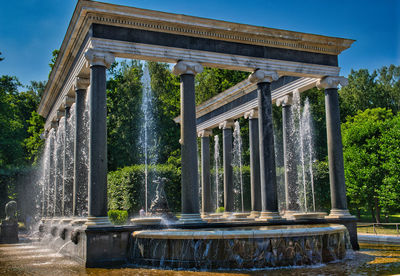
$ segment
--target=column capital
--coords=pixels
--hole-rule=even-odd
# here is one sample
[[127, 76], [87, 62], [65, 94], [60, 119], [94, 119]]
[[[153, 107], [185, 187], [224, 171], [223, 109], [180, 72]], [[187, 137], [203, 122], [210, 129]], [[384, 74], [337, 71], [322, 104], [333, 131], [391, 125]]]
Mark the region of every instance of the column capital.
[[276, 101], [276, 105], [279, 106], [291, 106], [293, 103], [293, 96], [290, 94], [288, 94], [282, 97], [277, 99]]
[[222, 129], [228, 129], [233, 127], [234, 125], [234, 121], [232, 120], [227, 120], [219, 124], [219, 128]]
[[74, 102], [75, 102], [75, 98], [69, 96], [65, 96], [63, 104], [64, 106], [64, 108], [71, 107]]
[[198, 133], [198, 137], [208, 137], [212, 135], [212, 130], [206, 130], [208, 129], [200, 131]]
[[115, 61], [115, 56], [111, 53], [93, 49], [94, 48], [90, 48], [86, 50], [84, 55], [85, 55], [86, 60], [89, 62], [90, 66], [96, 66], [94, 65], [103, 66], [109, 68], [114, 61]]
[[172, 73], [177, 76], [179, 76], [183, 74], [188, 74], [197, 75], [195, 74], [200, 73], [203, 71], [203, 67], [200, 63], [196, 62], [188, 61], [181, 60], [176, 63], [172, 70]]
[[326, 89], [337, 88], [340, 83], [341, 86], [345, 86], [348, 85], [348, 79], [342, 76], [326, 76], [317, 81], [316, 86], [319, 89]]
[[253, 73], [249, 75], [248, 80], [252, 83], [257, 83], [268, 82], [270, 83], [279, 79], [279, 76], [277, 72], [275, 71], [264, 70], [258, 69], [253, 72]]
[[254, 119], [258, 118], [258, 109], [251, 109], [250, 111], [246, 112], [245, 111], [244, 118], [247, 119]]
[[87, 78], [80, 77], [76, 77], [73, 86], [75, 91], [78, 90], [86, 90], [90, 83], [90, 80]]

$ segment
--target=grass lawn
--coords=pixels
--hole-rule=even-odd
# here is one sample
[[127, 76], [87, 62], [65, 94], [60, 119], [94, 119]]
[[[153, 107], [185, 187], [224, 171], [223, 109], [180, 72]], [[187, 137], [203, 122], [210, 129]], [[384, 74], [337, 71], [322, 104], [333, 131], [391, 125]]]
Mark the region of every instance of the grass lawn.
[[[360, 233], [378, 234], [399, 235], [400, 237], [400, 232], [397, 231], [395, 225], [383, 225], [375, 226], [375, 233], [373, 226], [367, 224], [375, 222], [370, 214], [365, 214], [367, 215], [361, 215], [361, 217], [358, 223], [357, 231]], [[381, 222], [384, 223], [388, 222], [389, 223], [400, 223], [400, 214], [394, 214], [389, 216], [387, 220], [386, 220], [385, 216], [381, 216]], [[400, 224], [399, 226], [398, 225], [400, 231]]]
[[[386, 219], [384, 215], [381, 215], [381, 222], [384, 223], [388, 222], [389, 223], [400, 223], [400, 213], [395, 214], [389, 215], [387, 222]], [[376, 222], [372, 217], [370, 214], [362, 214], [360, 220], [358, 221], [363, 222], [372, 222], [370, 223]]]

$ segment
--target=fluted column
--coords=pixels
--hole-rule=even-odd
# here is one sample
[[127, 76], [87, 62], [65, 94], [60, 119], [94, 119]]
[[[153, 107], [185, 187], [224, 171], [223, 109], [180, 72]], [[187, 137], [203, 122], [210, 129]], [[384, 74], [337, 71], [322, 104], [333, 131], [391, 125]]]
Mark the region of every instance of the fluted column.
[[179, 61], [173, 68], [172, 72], [176, 75], [180, 76], [181, 120], [181, 136], [180, 140], [181, 146], [181, 183], [182, 187], [181, 191], [182, 201], [182, 213], [180, 222], [185, 223], [191, 223], [202, 222], [200, 215], [199, 204], [199, 192], [198, 174], [197, 151], [196, 126], [195, 93], [195, 85], [194, 80], [195, 74], [202, 72], [203, 69], [202, 65], [196, 62], [184, 61]]
[[258, 109], [253, 109], [250, 111], [245, 113], [244, 117], [249, 120], [249, 129], [250, 163], [250, 173], [251, 195], [251, 213], [249, 218], [255, 218], [260, 216], [261, 210], [261, 195], [260, 172], [259, 133]]
[[68, 125], [68, 120], [70, 117], [70, 108], [74, 101], [74, 98], [66, 96], [64, 100], [65, 116], [64, 128], [65, 128], [64, 144], [63, 165], [63, 177], [62, 200], [62, 205], [61, 210], [62, 216], [70, 217], [72, 214], [72, 193], [73, 187], [72, 178], [69, 174], [68, 169], [72, 161], [72, 157], [70, 151], [69, 153], [70, 148], [68, 145], [71, 139], [71, 131]]
[[293, 129], [293, 120], [292, 115], [291, 106], [293, 102], [293, 97], [290, 93], [281, 98], [276, 101], [277, 106], [282, 106], [283, 141], [284, 169], [285, 181], [285, 197], [286, 203], [285, 218], [291, 219], [295, 218], [291, 215], [294, 213], [299, 211], [298, 196], [296, 192], [297, 176], [297, 166], [295, 156], [295, 147], [293, 137], [294, 132]]
[[281, 219], [278, 210], [277, 190], [275, 160], [274, 141], [273, 133], [272, 114], [272, 105], [270, 83], [278, 79], [279, 77], [275, 71], [255, 70], [249, 77], [249, 81], [253, 83], [257, 83], [258, 99], [259, 123], [260, 162], [260, 173], [261, 185], [262, 207], [262, 211], [259, 218], [261, 220], [268, 220]]
[[107, 117], [106, 96], [106, 69], [115, 61], [114, 57], [111, 53], [98, 51], [93, 49], [88, 49], [85, 53], [85, 57], [88, 61], [90, 65], [90, 78], [89, 101], [89, 164], [88, 199], [88, 218], [86, 224], [88, 226], [96, 226], [111, 225], [107, 215], [107, 126], [106, 121]]
[[83, 203], [84, 201], [82, 197], [87, 195], [83, 192], [87, 190], [88, 182], [84, 180], [87, 180], [86, 176], [87, 170], [83, 154], [84, 129], [84, 124], [83, 120], [85, 109], [85, 100], [87, 88], [89, 85], [89, 79], [80, 77], [77, 77], [74, 84], [75, 96], [75, 113], [74, 120], [75, 118], [74, 140], [74, 154], [73, 161], [74, 159], [73, 178], [73, 217], [82, 216], [82, 209], [85, 207]]
[[338, 93], [337, 85], [347, 85], [347, 78], [336, 76], [329, 76], [324, 78], [323, 78], [317, 82], [317, 88], [325, 90], [325, 103], [326, 119], [327, 137], [328, 149], [329, 171], [331, 199], [331, 210], [329, 216], [326, 218], [353, 218], [347, 208], [346, 191], [344, 171], [342, 140], [340, 122], [340, 115]]
[[234, 125], [234, 120], [227, 120], [220, 124], [218, 128], [222, 129], [223, 137], [223, 158], [224, 180], [224, 216], [227, 217], [231, 216], [234, 211], [234, 202], [233, 179], [232, 154], [232, 128]]
[[209, 138], [212, 134], [212, 130], [203, 130], [198, 133], [199, 138], [201, 136], [201, 169], [202, 191], [202, 214], [205, 215], [214, 211], [212, 207], [212, 198], [210, 170], [210, 143]]

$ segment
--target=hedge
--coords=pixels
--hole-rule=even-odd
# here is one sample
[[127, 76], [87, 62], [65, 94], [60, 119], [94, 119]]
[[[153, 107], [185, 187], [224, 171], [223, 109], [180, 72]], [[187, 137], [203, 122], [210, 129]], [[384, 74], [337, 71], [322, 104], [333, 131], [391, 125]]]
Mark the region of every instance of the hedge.
[[[133, 165], [108, 173], [108, 208], [111, 210], [127, 210], [130, 216], [137, 215], [140, 209], [145, 206], [145, 165]], [[156, 193], [156, 185], [152, 182], [159, 177], [163, 177], [167, 179], [164, 188], [165, 188], [165, 192], [171, 211], [176, 212], [180, 211], [181, 205], [181, 181], [180, 170], [171, 165], [153, 165], [148, 167], [148, 207], [150, 207], [151, 201], [154, 197]]]

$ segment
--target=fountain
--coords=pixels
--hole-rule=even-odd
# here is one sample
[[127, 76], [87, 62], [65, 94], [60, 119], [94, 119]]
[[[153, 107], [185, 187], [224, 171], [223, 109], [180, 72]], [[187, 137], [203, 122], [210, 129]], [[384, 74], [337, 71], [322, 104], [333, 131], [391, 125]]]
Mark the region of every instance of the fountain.
[[232, 163], [233, 170], [234, 176], [233, 174], [234, 190], [234, 205], [235, 211], [234, 215], [236, 219], [246, 219], [249, 215], [249, 213], [245, 213], [244, 204], [243, 176], [243, 172], [242, 149], [242, 142], [240, 130], [240, 126], [239, 121], [235, 121], [234, 125], [233, 138], [233, 143], [232, 156], [233, 154]]
[[[47, 202], [42, 205], [42, 214], [47, 217], [41, 226], [41, 243], [48, 246], [88, 267], [124, 265], [148, 265], [161, 268], [230, 269], [245, 269], [318, 264], [343, 259], [350, 247], [349, 230], [353, 247], [357, 248], [356, 220], [348, 213], [340, 143], [328, 143], [330, 168], [334, 159], [338, 165], [331, 174], [332, 211], [328, 218], [309, 216], [315, 205], [312, 165], [313, 159], [309, 107], [301, 108], [298, 94], [293, 109], [296, 119], [299, 161], [298, 166], [303, 216], [284, 220], [280, 218], [276, 184], [276, 173], [272, 121], [272, 103], [296, 90], [303, 91], [315, 85], [325, 90], [328, 125], [328, 141], [341, 136], [336, 87], [346, 81], [337, 76], [337, 55], [351, 45], [352, 41], [293, 32], [288, 36], [289, 32], [226, 22], [124, 7], [91, 1], [78, 1], [72, 20], [38, 110], [39, 114], [46, 117], [47, 140], [44, 173], [48, 178], [44, 181], [42, 198]], [[173, 119], [181, 125], [181, 216], [179, 222], [148, 224], [137, 221], [128, 225], [111, 225], [107, 217], [107, 70], [116, 58], [131, 58], [175, 63], [171, 72], [180, 78], [180, 117]], [[226, 213], [230, 215], [232, 194], [231, 169], [231, 121], [251, 111], [254, 128], [250, 134], [253, 143], [252, 182], [257, 189], [252, 189], [260, 216], [255, 220], [229, 220], [224, 217], [210, 222], [200, 217], [196, 134], [200, 131], [210, 131], [223, 125], [225, 171], [224, 190]], [[78, 211], [74, 216], [87, 216], [85, 224], [64, 223], [60, 218], [63, 212], [59, 204], [67, 198], [60, 193], [61, 184], [67, 182], [68, 168], [60, 156], [69, 149], [63, 138], [65, 134], [63, 112], [66, 95], [75, 91], [77, 105], [79, 92], [86, 92], [86, 111], [77, 111], [77, 116], [83, 116], [84, 131], [91, 130], [80, 138], [77, 130], [74, 146], [84, 140], [83, 156], [73, 164], [87, 164], [85, 176], [77, 175], [74, 179], [83, 183], [76, 192]], [[147, 66], [143, 66], [142, 116], [141, 139], [144, 169], [144, 212], [161, 216], [169, 211], [163, 187], [169, 180], [152, 178], [151, 170], [157, 162], [157, 139], [155, 132], [153, 95]], [[196, 107], [196, 74], [203, 72], [203, 66], [252, 72], [249, 78]], [[236, 211], [244, 212], [242, 162], [242, 150], [239, 122], [235, 123], [234, 165], [238, 174], [236, 190], [239, 196]], [[214, 152], [215, 180], [215, 208], [220, 209], [223, 194], [219, 174], [221, 164], [219, 139], [216, 135]], [[302, 41], [293, 41], [290, 37], [300, 36]], [[208, 166], [210, 156], [205, 155], [204, 162]], [[54, 122], [61, 118], [58, 130]], [[74, 128], [68, 121], [68, 129]]]
[[[313, 167], [314, 157], [313, 152], [313, 142], [312, 119], [309, 101], [308, 98], [304, 101], [304, 106], [301, 108], [300, 93], [297, 91], [293, 93], [293, 100], [292, 111], [294, 115], [293, 123], [294, 143], [298, 144], [299, 146], [297, 153], [299, 157], [301, 170], [298, 170], [299, 182], [302, 186], [302, 192], [298, 191], [299, 204], [303, 212], [293, 213], [293, 217], [298, 219], [303, 218], [321, 218], [328, 214], [321, 212], [316, 212], [315, 194], [314, 190]], [[312, 203], [311, 210], [309, 202], [310, 198]]]
[[[149, 195], [150, 189], [153, 193], [154, 187], [149, 187], [149, 165], [153, 165], [156, 164], [158, 158], [157, 149], [157, 138], [155, 130], [156, 127], [154, 115], [153, 94], [151, 87], [151, 79], [149, 71], [147, 65], [143, 65], [143, 74], [141, 79], [142, 87], [142, 100], [141, 109], [143, 116], [140, 139], [143, 153], [143, 160], [145, 169], [144, 174], [145, 174], [144, 187], [144, 198], [145, 212], [147, 215], [148, 209]], [[150, 201], [152, 200], [150, 197]]]

